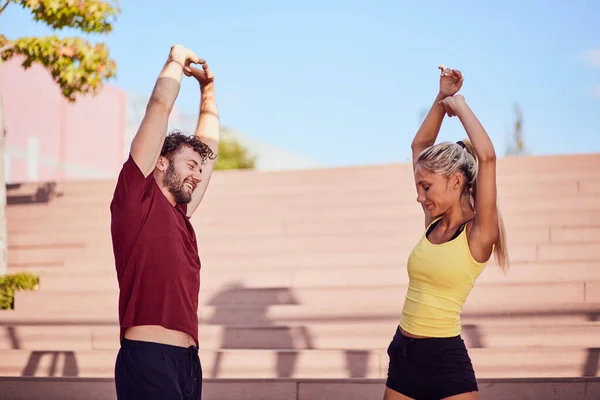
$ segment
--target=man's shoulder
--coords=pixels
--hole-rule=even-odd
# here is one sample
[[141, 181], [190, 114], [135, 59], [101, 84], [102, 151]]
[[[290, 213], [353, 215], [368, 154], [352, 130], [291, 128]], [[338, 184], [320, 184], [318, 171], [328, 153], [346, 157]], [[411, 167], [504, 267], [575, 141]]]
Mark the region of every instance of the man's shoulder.
[[141, 206], [145, 199], [154, 195], [155, 189], [158, 189], [156, 181], [152, 173], [147, 176], [144, 175], [130, 154], [128, 158], [124, 163], [120, 171], [115, 187], [111, 204], [111, 209], [118, 208], [128, 210]]
[[120, 184], [146, 184], [153, 180], [153, 174], [151, 173], [146, 177], [140, 168], [133, 158], [130, 153], [128, 157], [122, 166], [118, 177], [117, 186]]

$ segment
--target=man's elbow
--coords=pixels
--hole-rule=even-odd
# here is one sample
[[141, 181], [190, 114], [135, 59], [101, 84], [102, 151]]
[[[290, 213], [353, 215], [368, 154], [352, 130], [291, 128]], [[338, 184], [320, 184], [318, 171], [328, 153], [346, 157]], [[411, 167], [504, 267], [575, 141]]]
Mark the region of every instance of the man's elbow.
[[146, 113], [165, 113], [169, 116], [172, 111], [173, 107], [173, 103], [165, 98], [157, 95], [153, 95], [150, 99], [147, 105], [146, 109]]

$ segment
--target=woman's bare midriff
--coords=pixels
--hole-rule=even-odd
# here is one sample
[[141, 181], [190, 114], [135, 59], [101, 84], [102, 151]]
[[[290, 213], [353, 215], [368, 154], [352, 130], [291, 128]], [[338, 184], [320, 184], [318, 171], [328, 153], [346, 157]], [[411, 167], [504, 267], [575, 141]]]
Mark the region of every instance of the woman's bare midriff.
[[161, 326], [153, 325], [148, 325], [144, 326], [136, 326], [127, 329], [124, 335], [125, 339], [157, 343], [187, 348], [191, 346], [195, 346], [196, 344], [193, 338], [187, 334], [182, 332], [165, 328]]
[[411, 334], [407, 332], [401, 328], [400, 329], [401, 333], [405, 336], [407, 337], [419, 339], [425, 339], [429, 337], [424, 336], [420, 336]]

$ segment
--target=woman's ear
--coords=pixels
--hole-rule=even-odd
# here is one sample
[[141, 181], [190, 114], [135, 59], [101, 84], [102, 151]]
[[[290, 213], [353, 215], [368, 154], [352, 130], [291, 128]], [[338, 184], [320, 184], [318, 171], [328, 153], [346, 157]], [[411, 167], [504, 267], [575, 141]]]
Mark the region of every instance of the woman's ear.
[[464, 177], [462, 173], [458, 172], [455, 172], [451, 177], [451, 186], [453, 190], [461, 190], [462, 187], [464, 182]]

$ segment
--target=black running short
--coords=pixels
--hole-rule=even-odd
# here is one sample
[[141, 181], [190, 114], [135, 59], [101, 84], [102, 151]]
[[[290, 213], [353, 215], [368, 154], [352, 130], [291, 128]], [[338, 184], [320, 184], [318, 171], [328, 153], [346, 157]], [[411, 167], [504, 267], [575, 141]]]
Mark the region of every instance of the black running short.
[[388, 348], [389, 364], [386, 386], [393, 390], [413, 399], [424, 400], [437, 400], [464, 393], [479, 391], [473, 367], [464, 342], [460, 336], [445, 338], [429, 338], [417, 339], [404, 336], [398, 327]]
[[117, 357], [115, 367], [115, 386], [118, 400], [143, 399], [151, 400], [156, 399], [167, 400], [200, 400], [202, 389], [202, 371], [198, 353], [198, 348], [194, 346], [187, 348], [156, 343], [123, 339]]

